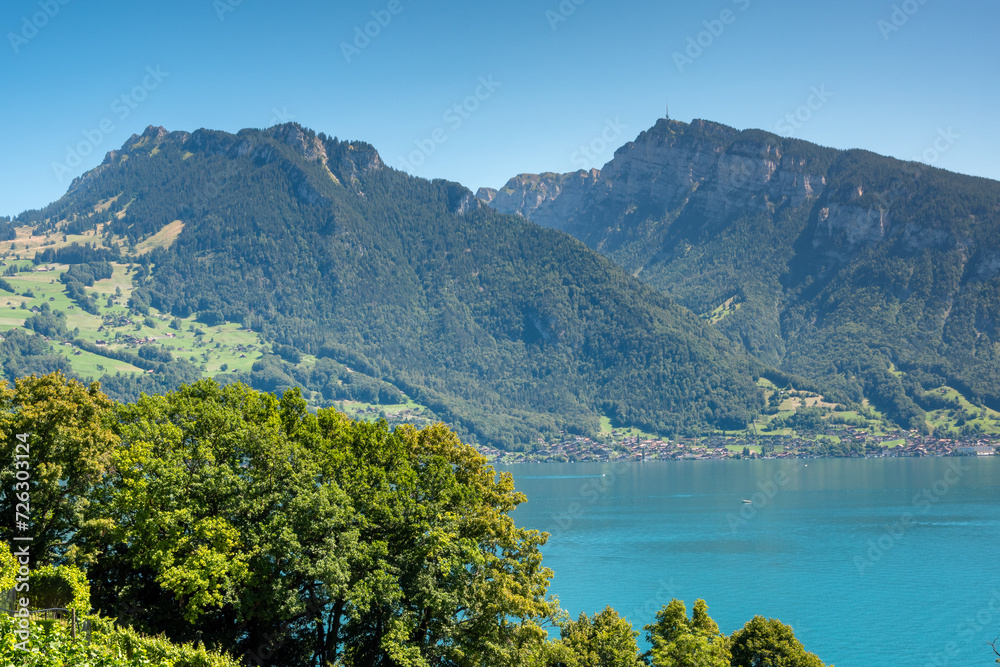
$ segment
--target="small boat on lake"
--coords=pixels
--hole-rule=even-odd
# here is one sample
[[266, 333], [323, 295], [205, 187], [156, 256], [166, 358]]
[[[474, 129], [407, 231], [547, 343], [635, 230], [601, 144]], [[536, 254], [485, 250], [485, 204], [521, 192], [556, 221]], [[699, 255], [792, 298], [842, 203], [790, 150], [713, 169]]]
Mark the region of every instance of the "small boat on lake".
[[742, 502], [745, 504], [751, 504], [753, 500], [745, 499]]

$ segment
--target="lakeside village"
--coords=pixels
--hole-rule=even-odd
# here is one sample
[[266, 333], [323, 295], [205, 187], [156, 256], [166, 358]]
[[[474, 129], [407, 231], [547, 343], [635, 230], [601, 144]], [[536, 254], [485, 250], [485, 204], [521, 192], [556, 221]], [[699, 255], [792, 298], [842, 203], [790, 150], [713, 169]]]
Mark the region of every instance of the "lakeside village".
[[634, 436], [621, 437], [610, 444], [581, 436], [573, 436], [561, 442], [547, 446], [543, 452], [522, 453], [504, 451], [482, 446], [476, 448], [491, 460], [505, 464], [537, 462], [612, 462], [619, 461], [761, 459], [853, 457], [858, 458], [901, 457], [984, 456], [1000, 455], [1000, 435], [983, 435], [943, 438], [900, 430], [874, 436], [862, 429], [848, 427], [798, 435], [755, 435], [740, 437], [718, 435], [705, 438], [682, 438], [674, 440], [647, 439]]

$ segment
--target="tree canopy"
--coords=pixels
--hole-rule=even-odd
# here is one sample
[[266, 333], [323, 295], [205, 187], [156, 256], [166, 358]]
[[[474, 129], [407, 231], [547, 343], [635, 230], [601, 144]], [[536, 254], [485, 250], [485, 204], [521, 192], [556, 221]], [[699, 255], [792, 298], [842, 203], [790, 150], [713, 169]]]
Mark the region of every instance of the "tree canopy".
[[[548, 535], [516, 526], [510, 513], [525, 500], [509, 473], [497, 473], [482, 456], [441, 423], [423, 428], [354, 421], [330, 408], [312, 412], [296, 390], [275, 396], [235, 383], [223, 386], [205, 379], [161, 396], [143, 396], [132, 404], [115, 403], [91, 386], [54, 374], [20, 379], [13, 388], [0, 384], [0, 440], [8, 450], [0, 466], [0, 501], [12, 508], [16, 460], [11, 450], [19, 435], [30, 443], [32, 477], [27, 483], [33, 509], [32, 583], [40, 601], [98, 613], [135, 629], [125, 634], [106, 625], [105, 634], [129, 645], [128, 656], [180, 654], [174, 666], [227, 664], [223, 652], [253, 664], [300, 667], [318, 664], [390, 667], [532, 666], [537, 667], [636, 667], [643, 664], [632, 625], [611, 608], [570, 621], [547, 592], [552, 572], [542, 564], [542, 550]], [[683, 603], [673, 600], [646, 629], [653, 648], [646, 657], [655, 665], [729, 665], [729, 650], [750, 666], [758, 655], [805, 656], [787, 627], [757, 620], [727, 639], [698, 600], [689, 620]], [[10, 583], [16, 562], [0, 549], [0, 581]], [[83, 655], [87, 649], [60, 644], [61, 655]], [[548, 640], [548, 630], [559, 627], [559, 638]], [[0, 623], [0, 634], [14, 627]]]

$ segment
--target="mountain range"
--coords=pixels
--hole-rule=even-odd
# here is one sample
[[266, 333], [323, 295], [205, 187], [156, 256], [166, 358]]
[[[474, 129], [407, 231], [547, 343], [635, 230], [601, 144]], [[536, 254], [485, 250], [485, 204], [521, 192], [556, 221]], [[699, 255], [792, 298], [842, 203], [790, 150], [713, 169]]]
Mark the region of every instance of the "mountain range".
[[[372, 403], [414, 400], [476, 441], [524, 449], [563, 433], [596, 434], [602, 417], [655, 432], [694, 434], [710, 428], [742, 428], [762, 405], [750, 356], [687, 309], [622, 272], [611, 262], [569, 236], [483, 206], [470, 191], [456, 183], [418, 179], [387, 167], [369, 144], [339, 141], [292, 124], [232, 134], [203, 130], [190, 133], [151, 128], [108, 155], [101, 165], [73, 183], [65, 197], [43, 210], [27, 212], [9, 224], [13, 227], [31, 226], [34, 236], [90, 233], [104, 252], [130, 256], [138, 263], [128, 309], [191, 319], [207, 328], [234, 321], [259, 334], [271, 349], [246, 373], [215, 375], [277, 392], [299, 385], [320, 405], [339, 399], [345, 383], [373, 386]], [[135, 382], [109, 377], [103, 382], [108, 392], [158, 390], [152, 377]], [[170, 226], [183, 228], [173, 241], [141, 254], [136, 250]], [[71, 247], [42, 251], [43, 260], [69, 262]]]
[[[73, 302], [104, 321], [88, 340], [77, 325], [77, 348], [154, 372], [106, 373], [102, 385], [115, 398], [160, 390], [205, 374], [279, 393], [297, 385], [314, 404], [331, 405], [347, 397], [375, 404], [412, 402], [455, 427], [470, 441], [524, 450], [567, 434], [594, 435], [604, 422], [670, 436], [743, 428], [766, 406], [762, 379], [812, 389], [846, 408], [869, 403], [899, 425], [928, 431], [927, 411], [941, 406], [935, 387], [952, 386], [976, 404], [1000, 408], [998, 183], [858, 151], [840, 151], [756, 130], [740, 131], [715, 123], [662, 120], [620, 149], [601, 170], [514, 176], [502, 189], [472, 192], [458, 183], [415, 178], [385, 165], [373, 147], [286, 124], [264, 130], [172, 132], [152, 126], [74, 182], [61, 200], [3, 223], [0, 235], [13, 241], [35, 240], [33, 264], [52, 263]], [[96, 340], [124, 317], [189, 324], [204, 360], [158, 349], [155, 337]], [[53, 363], [72, 373], [74, 362], [15, 333], [0, 346], [7, 376]], [[230, 323], [258, 337], [261, 352], [233, 370], [206, 364]], [[127, 274], [127, 295], [100, 304], [93, 285]], [[45, 311], [29, 318], [30, 328], [55, 335], [66, 328]], [[10, 283], [0, 286], [29, 306], [31, 298]]]
[[1000, 183], [880, 156], [864, 150], [835, 150], [757, 130], [743, 131], [700, 119], [688, 124], [664, 119], [621, 148], [602, 170], [517, 175], [498, 191], [482, 188], [477, 196], [500, 212], [516, 214], [576, 237], [642, 281], [713, 322], [720, 332], [764, 365], [815, 382], [831, 401], [858, 403], [867, 399], [902, 426], [925, 429], [925, 411], [940, 406], [929, 390], [945, 385], [957, 388], [975, 402], [997, 408], [1000, 401], [998, 318], [1000, 311]]

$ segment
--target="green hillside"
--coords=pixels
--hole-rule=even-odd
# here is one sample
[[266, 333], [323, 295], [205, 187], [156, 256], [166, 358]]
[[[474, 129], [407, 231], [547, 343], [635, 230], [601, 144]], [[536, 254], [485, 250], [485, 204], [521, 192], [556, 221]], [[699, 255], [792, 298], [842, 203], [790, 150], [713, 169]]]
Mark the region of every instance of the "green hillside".
[[[860, 406], [866, 399], [900, 426], [927, 430], [941, 426], [940, 411], [947, 408], [938, 389], [951, 386], [978, 408], [1000, 409], [1000, 183], [879, 156], [865, 151], [838, 151], [756, 130], [741, 131], [706, 121], [662, 121], [622, 148], [598, 176], [570, 189], [566, 176], [552, 176], [551, 183], [526, 175], [516, 177], [491, 204], [501, 210], [520, 213], [572, 234], [616, 262], [620, 267], [696, 312], [765, 365], [809, 381], [833, 402]], [[520, 189], [532, 187], [551, 194], [535, 210], [523, 209]]]
[[[745, 426], [764, 403], [754, 380], [754, 362], [696, 315], [625, 274], [597, 254], [564, 235], [480, 206], [469, 191], [454, 183], [416, 179], [385, 167], [370, 145], [341, 142], [290, 124], [265, 131], [172, 133], [153, 127], [108, 156], [102, 165], [75, 182], [65, 197], [42, 210], [24, 213], [11, 223], [11, 232], [34, 240], [34, 260], [67, 271], [77, 262], [99, 272], [102, 261], [114, 264], [113, 281], [132, 265], [130, 292], [109, 308], [101, 296], [92, 305], [102, 318], [119, 308], [134, 319], [150, 317], [158, 333], [177, 318], [186, 336], [152, 373], [104, 378], [108, 392], [125, 399], [200, 375], [211, 374], [273, 392], [302, 385], [313, 402], [329, 405], [341, 400], [397, 405], [412, 401], [473, 439], [509, 448], [529, 448], [562, 432], [599, 433], [602, 419], [667, 435]], [[73, 361], [81, 374], [96, 368], [93, 358]], [[74, 234], [93, 244], [91, 248], [69, 245]], [[237, 344], [253, 352], [244, 359], [236, 355]], [[24, 241], [9, 253], [28, 252]], [[117, 359], [134, 365], [134, 354]], [[92, 293], [99, 282], [78, 289]]]

